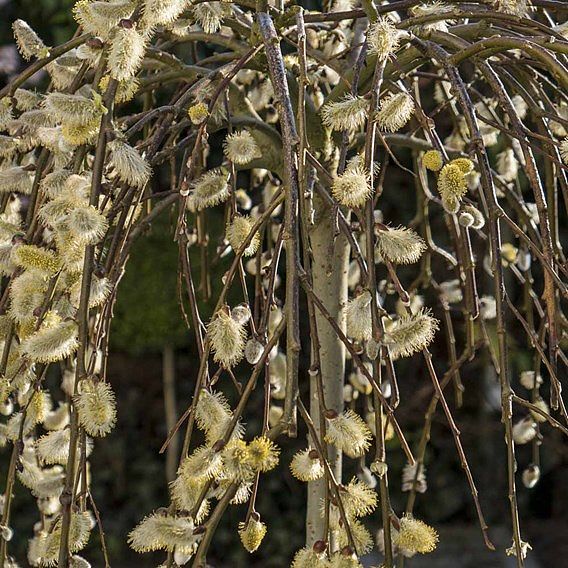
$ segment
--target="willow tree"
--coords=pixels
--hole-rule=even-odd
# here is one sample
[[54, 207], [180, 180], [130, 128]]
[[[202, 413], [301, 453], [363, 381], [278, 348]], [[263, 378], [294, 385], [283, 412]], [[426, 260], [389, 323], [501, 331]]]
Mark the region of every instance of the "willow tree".
[[[564, 3], [553, 0], [482, 0], [424, 3], [415, 0], [342, 2], [314, 11], [282, 1], [193, 2], [185, 0], [79, 0], [73, 9], [78, 32], [64, 44], [51, 48], [21, 19], [13, 23], [16, 43], [30, 65], [0, 91], [2, 334], [0, 389], [5, 416], [0, 433], [11, 454], [3, 501], [0, 565], [14, 567], [9, 540], [29, 538], [10, 529], [14, 485], [21, 482], [37, 499], [39, 520], [29, 544], [28, 561], [32, 566], [89, 566], [78, 554], [98, 531], [108, 567], [103, 528], [106, 511], [98, 511], [91, 494], [88, 458], [94, 443], [112, 430], [118, 409], [106, 374], [113, 309], [132, 246], [159, 215], [170, 214], [179, 251], [180, 304], [199, 357], [194, 393], [167, 438], [183, 433], [178, 471], [165, 507], [147, 514], [128, 536], [136, 552], [164, 550], [164, 566], [203, 565], [226, 509], [241, 506], [240, 540], [251, 554], [260, 547], [268, 530], [256, 501], [266, 473], [279, 465], [279, 446], [307, 431], [304, 447], [286, 467], [307, 486], [306, 546], [292, 560], [293, 568], [354, 567], [376, 544], [389, 568], [436, 549], [437, 531], [412, 515], [417, 496], [426, 490], [425, 457], [433, 418], [439, 405], [449, 426], [486, 546], [493, 549], [471, 469], [447, 398], [451, 387], [459, 407], [468, 390], [461, 379], [471, 361], [486, 356], [499, 378], [510, 507], [511, 546], [507, 551], [521, 568], [528, 551], [516, 502], [519, 477], [528, 489], [539, 481], [539, 447], [553, 428], [568, 434], [560, 377], [565, 374], [566, 319], [562, 312], [568, 274], [560, 237], [567, 206], [568, 52]], [[425, 368], [434, 390], [418, 446], [410, 446], [396, 412], [410, 402], [399, 394], [397, 370], [410, 358]], [[407, 461], [401, 486], [409, 495], [406, 511], [394, 511], [389, 498], [389, 471], [385, 440], [393, 436]], [[512, 376], [507, 336], [523, 337], [534, 354], [532, 366]], [[417, 205], [412, 219], [381, 211], [386, 201]], [[228, 254], [232, 263], [216, 287], [211, 284], [211, 267]], [[44, 379], [52, 364], [62, 371], [60, 387], [50, 393]], [[26, 81], [42, 71], [50, 78], [44, 91], [26, 90]], [[516, 463], [517, 444], [533, 444], [533, 463]], [[364, 522], [373, 514], [383, 524], [375, 543]], [[224, 136], [222, 164], [211, 147], [210, 134]], [[199, 297], [215, 306], [209, 323], [201, 320]], [[262, 410], [249, 405], [254, 390], [264, 392]], [[260, 415], [258, 432], [244, 426], [254, 412]], [[370, 475], [348, 479], [354, 464]]]

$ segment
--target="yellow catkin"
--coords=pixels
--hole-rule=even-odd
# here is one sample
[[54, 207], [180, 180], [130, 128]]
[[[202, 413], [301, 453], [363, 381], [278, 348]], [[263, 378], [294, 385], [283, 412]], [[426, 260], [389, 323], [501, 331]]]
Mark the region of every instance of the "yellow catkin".
[[425, 152], [422, 159], [422, 163], [426, 169], [436, 172], [440, 170], [443, 166], [443, 159], [442, 155], [439, 151], [435, 150], [430, 150]]

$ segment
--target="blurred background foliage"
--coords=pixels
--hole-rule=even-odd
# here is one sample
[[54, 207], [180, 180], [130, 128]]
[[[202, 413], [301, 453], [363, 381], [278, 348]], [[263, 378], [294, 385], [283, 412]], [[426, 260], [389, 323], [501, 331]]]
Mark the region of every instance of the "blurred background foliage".
[[[166, 437], [162, 375], [162, 355], [165, 345], [174, 347], [178, 415], [184, 411], [191, 398], [198, 362], [192, 332], [183, 322], [177, 285], [178, 251], [171, 226], [176, 212], [164, 212], [135, 246], [120, 286], [111, 338], [112, 352], [109, 363], [109, 378], [117, 393], [119, 413], [118, 426], [109, 437], [97, 441], [91, 460], [94, 494], [103, 522], [113, 568], [158, 566], [163, 555], [135, 555], [126, 545], [126, 535], [150, 509], [168, 505], [164, 454], [158, 453]], [[210, 561], [219, 568], [254, 566], [272, 568], [288, 566], [294, 551], [304, 543], [305, 487], [294, 481], [287, 467], [293, 452], [304, 446], [305, 432], [301, 429], [298, 440], [285, 441], [280, 468], [263, 477], [257, 507], [269, 529], [269, 536], [255, 555], [250, 557], [241, 546], [235, 529], [246, 513], [243, 506], [230, 508], [215, 539]], [[464, 408], [454, 411], [489, 525], [507, 518], [506, 470], [503, 435], [500, 421], [499, 387], [488, 364], [487, 354], [470, 363], [461, 374], [466, 390]], [[441, 550], [453, 543], [444, 542], [444, 530], [457, 537], [462, 551], [451, 566], [503, 566], [503, 551], [493, 561], [484, 556], [470, 496], [445, 418], [438, 412], [433, 425], [431, 443], [427, 454], [428, 494], [419, 498], [415, 513], [442, 530]], [[568, 525], [568, 447], [559, 434], [546, 428], [547, 443], [542, 451], [542, 480], [533, 491], [520, 488], [520, 507], [526, 534], [543, 566], [568, 566], [565, 536]], [[23, 66], [13, 44], [10, 25], [17, 16], [25, 19], [50, 46], [70, 38], [76, 28], [71, 13], [73, 0], [0, 0], [0, 84], [6, 81]], [[400, 363], [401, 406], [396, 414], [412, 445], [418, 443], [424, 414], [432, 395], [431, 383], [418, 357]], [[390, 168], [389, 185], [398, 189], [384, 193], [382, 210], [385, 218], [407, 223], [415, 213], [415, 191], [402, 176], [397, 180], [397, 168]], [[22, 536], [35, 520], [36, 511], [28, 492], [17, 491], [14, 511], [15, 551], [21, 559], [25, 553], [26, 541]], [[396, 441], [390, 441], [389, 464], [393, 505], [398, 512], [404, 510], [407, 495], [400, 492], [400, 475], [405, 461]], [[513, 374], [531, 367], [532, 355], [522, 336], [509, 336]], [[256, 394], [244, 419], [252, 433], [260, 429], [261, 392]], [[210, 267], [211, 282], [217, 287], [231, 260], [229, 255]], [[209, 249], [213, 254], [224, 224], [221, 212], [208, 218], [214, 230]], [[95, 566], [103, 566], [98, 539], [94, 531], [87, 555]], [[220, 136], [211, 136], [210, 167], [221, 162]], [[531, 461], [530, 445], [518, 448], [519, 472]], [[167, 191], [166, 176], [157, 171], [152, 183], [155, 191]], [[411, 151], [400, 150], [397, 156], [403, 165], [411, 167]], [[303, 349], [301, 380], [307, 386], [307, 349]], [[445, 230], [441, 222], [432, 228], [440, 244], [444, 244]], [[206, 322], [213, 306], [201, 299], [199, 309]], [[197, 275], [201, 270], [199, 254], [192, 251], [192, 266]], [[1, 470], [7, 469], [8, 453], [4, 449], [0, 455]], [[243, 368], [236, 368], [237, 380], [247, 379]], [[356, 463], [350, 463], [346, 479], [355, 473]], [[483, 292], [490, 292], [492, 284], [488, 277]], [[376, 515], [370, 526], [375, 531], [379, 523]], [[426, 304], [435, 305], [435, 297], [426, 298]], [[405, 276], [412, 281], [412, 267]], [[446, 355], [440, 351], [439, 360], [444, 362]], [[458, 343], [463, 339], [458, 329]]]

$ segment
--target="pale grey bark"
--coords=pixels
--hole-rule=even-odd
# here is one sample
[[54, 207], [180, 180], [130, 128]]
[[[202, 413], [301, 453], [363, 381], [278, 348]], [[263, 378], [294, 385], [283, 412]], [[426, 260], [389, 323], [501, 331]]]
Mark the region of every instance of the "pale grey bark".
[[[313, 257], [312, 271], [314, 292], [320, 298], [326, 309], [341, 327], [345, 331], [345, 321], [343, 307], [347, 299], [348, 286], [347, 281], [349, 261], [349, 245], [345, 237], [341, 234], [334, 238], [335, 231], [332, 210], [317, 199], [314, 204], [316, 208], [315, 224], [310, 234]], [[341, 412], [343, 408], [343, 390], [345, 371], [345, 347], [325, 318], [316, 309], [316, 317], [318, 337], [321, 346], [320, 357], [326, 407]], [[325, 495], [325, 480], [320, 480], [308, 483], [308, 495], [306, 525], [306, 540], [308, 547], [317, 540], [324, 539], [324, 521], [321, 511]], [[310, 377], [310, 415], [319, 434], [320, 424], [320, 414], [317, 393], [316, 377]], [[329, 462], [337, 481], [341, 482], [341, 453], [330, 447]]]

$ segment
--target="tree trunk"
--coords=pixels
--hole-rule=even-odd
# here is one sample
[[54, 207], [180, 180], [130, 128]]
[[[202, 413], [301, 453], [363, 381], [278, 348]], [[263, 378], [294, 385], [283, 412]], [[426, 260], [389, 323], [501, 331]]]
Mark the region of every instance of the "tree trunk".
[[[172, 345], [168, 344], [163, 347], [162, 369], [163, 379], [164, 402], [167, 431], [169, 433], [176, 423], [177, 417], [175, 383], [175, 354]], [[173, 481], [176, 475], [179, 445], [179, 438], [176, 433], [170, 441], [166, 451], [166, 477], [168, 481]]]
[[[346, 238], [341, 234], [334, 239], [334, 226], [331, 209], [321, 203], [318, 199], [314, 199], [316, 210], [315, 225], [310, 234], [311, 244], [313, 252], [313, 289], [328, 311], [341, 327], [345, 331], [345, 319], [342, 308], [347, 300], [348, 285], [347, 281], [349, 261], [349, 245]], [[343, 408], [343, 390], [345, 370], [345, 348], [342, 342], [329, 324], [316, 308], [316, 317], [318, 336], [321, 346], [320, 357], [326, 407], [341, 412]], [[324, 522], [321, 512], [322, 501], [325, 499], [326, 483], [324, 479], [308, 483], [308, 496], [306, 526], [306, 544], [310, 546], [316, 541], [327, 537], [323, 534]], [[320, 416], [318, 403], [316, 378], [310, 377], [310, 413], [319, 435], [320, 428]], [[338, 481], [341, 480], [341, 470], [342, 458], [341, 453], [330, 447], [329, 452], [329, 462]]]

